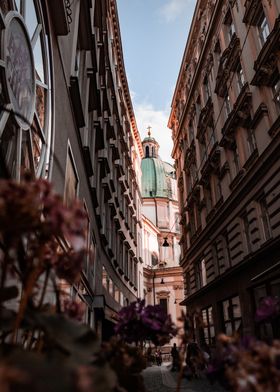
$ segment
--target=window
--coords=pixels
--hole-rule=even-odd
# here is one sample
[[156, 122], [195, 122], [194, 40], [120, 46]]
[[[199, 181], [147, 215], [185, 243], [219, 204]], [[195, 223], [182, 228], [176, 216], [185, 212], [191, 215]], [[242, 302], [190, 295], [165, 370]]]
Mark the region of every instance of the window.
[[231, 104], [230, 99], [228, 93], [226, 93], [225, 98], [225, 108], [226, 116], [228, 116], [230, 114], [231, 110]]
[[193, 187], [197, 179], [197, 171], [196, 164], [192, 163], [189, 169], [191, 185], [191, 189]]
[[196, 285], [197, 289], [199, 289], [203, 287], [207, 284], [207, 275], [206, 268], [205, 259], [201, 259], [196, 265], [195, 267], [196, 279]]
[[257, 150], [257, 145], [255, 136], [255, 132], [254, 129], [248, 129], [247, 132], [247, 143], [250, 156], [255, 150]]
[[205, 143], [205, 140], [202, 140], [204, 141], [199, 144], [200, 151], [201, 163], [201, 167], [204, 164], [207, 158], [207, 151]]
[[241, 333], [242, 331], [242, 325], [241, 310], [239, 296], [235, 296], [233, 297], [228, 299], [222, 302], [222, 309], [224, 328], [224, 332], [229, 336], [230, 336], [235, 332]]
[[[280, 279], [278, 278], [272, 281], [268, 281], [259, 286], [258, 286], [253, 289], [253, 293], [254, 309], [256, 310], [260, 305], [264, 297], [269, 297], [280, 298]], [[280, 317], [276, 317], [269, 321], [263, 322], [256, 325], [256, 331], [258, 337], [265, 340], [268, 339], [280, 339]]]
[[238, 149], [236, 145], [236, 143], [233, 148], [233, 152], [232, 150], [233, 156], [233, 165], [235, 173], [233, 174], [237, 175], [239, 173], [240, 169], [240, 161], [239, 156]]
[[239, 94], [242, 89], [245, 83], [245, 79], [242, 67], [240, 63], [239, 63], [237, 67], [236, 73], [237, 77], [237, 82], [238, 90]]
[[229, 41], [231, 40], [235, 32], [235, 27], [233, 23], [233, 22], [229, 25], [228, 29]]
[[229, 233], [225, 232], [222, 234], [223, 242], [223, 248], [224, 254], [225, 266], [230, 267], [231, 265], [231, 261], [230, 248], [229, 243], [228, 234]]
[[191, 122], [189, 125], [189, 145], [191, 144], [194, 139], [194, 132], [193, 125]]
[[167, 298], [160, 298], [159, 303], [159, 304], [167, 315], [168, 313]]
[[214, 127], [214, 125], [210, 126], [212, 127], [207, 127], [206, 134], [206, 141], [208, 149], [209, 153], [216, 142], [216, 137]]
[[229, 42], [230, 42], [235, 32], [235, 28], [232, 17], [230, 10], [228, 10], [225, 17], [224, 24], [225, 24], [227, 28], [228, 38]]
[[246, 242], [247, 250], [247, 252], [250, 253], [252, 249], [251, 245], [250, 228], [247, 214], [242, 217], [243, 224], [243, 228]]
[[157, 265], [159, 260], [158, 261], [158, 257], [156, 253], [152, 253], [151, 258], [151, 264], [152, 266], [156, 266]]
[[220, 264], [219, 255], [218, 245], [217, 242], [213, 242], [212, 247], [212, 251], [213, 261], [216, 267], [216, 271], [217, 275], [220, 275], [223, 271], [223, 267], [225, 266]]
[[217, 175], [213, 175], [214, 190], [215, 194], [215, 203], [216, 203], [221, 199], [222, 195], [221, 183], [220, 180]]
[[208, 78], [205, 78], [203, 83], [204, 85], [204, 90], [205, 102], [207, 101], [210, 96], [210, 90], [209, 85]]
[[149, 146], [146, 146], [145, 149], [145, 157], [148, 158], [149, 156]]
[[[20, 180], [22, 174], [26, 171], [30, 172], [33, 177], [45, 176], [47, 171], [50, 151], [46, 143], [52, 144], [51, 139], [52, 80], [51, 73], [48, 29], [48, 25], [43, 15], [41, 1], [37, 0], [18, 0], [16, 1], [0, 1], [1, 19], [5, 17], [7, 10], [11, 11], [9, 21], [5, 19], [5, 27], [6, 55], [2, 56], [1, 77], [0, 83], [2, 87], [4, 78], [8, 84], [8, 89], [1, 88], [0, 131], [0, 140], [1, 152], [10, 176]], [[7, 102], [11, 107], [11, 113], [4, 111]], [[23, 17], [24, 24], [20, 21], [19, 14]], [[20, 116], [14, 114], [19, 112]]]
[[212, 345], [215, 343], [215, 331], [213, 319], [212, 310], [212, 306], [209, 307], [202, 310], [203, 329], [204, 335], [204, 339], [206, 344], [211, 346]]
[[272, 236], [272, 232], [270, 222], [270, 217], [268, 211], [267, 205], [265, 197], [263, 197], [260, 201], [261, 216], [261, 220], [263, 233], [264, 239], [267, 240], [271, 238]]
[[208, 213], [212, 210], [213, 206], [213, 201], [212, 196], [210, 182], [208, 185], [204, 187], [204, 193], [206, 205], [207, 214]]
[[190, 274], [188, 271], [185, 275], [185, 296], [189, 296], [191, 293], [191, 283]]
[[201, 213], [198, 208], [197, 204], [194, 204], [194, 209], [196, 224], [197, 229], [201, 228], [202, 224], [201, 219]]
[[273, 99], [275, 103], [278, 107], [279, 109], [280, 107], [280, 77], [273, 87]]
[[267, 39], [270, 33], [267, 19], [264, 13], [264, 11], [262, 11], [258, 24], [257, 23], [258, 29], [259, 39], [261, 46], [263, 46]]
[[196, 115], [198, 119], [201, 111], [201, 101], [200, 96], [199, 96], [196, 102], [195, 106], [196, 110]]
[[180, 215], [179, 213], [175, 213], [175, 228], [176, 232], [180, 233]]
[[78, 191], [78, 178], [74, 163], [70, 149], [71, 148], [68, 148], [68, 152], [66, 164], [65, 178], [64, 199], [67, 206], [70, 206], [75, 198], [76, 198]]
[[188, 213], [189, 217], [190, 231], [190, 236], [193, 236], [194, 235], [196, 231], [195, 220], [194, 210], [194, 206], [193, 206], [189, 209]]

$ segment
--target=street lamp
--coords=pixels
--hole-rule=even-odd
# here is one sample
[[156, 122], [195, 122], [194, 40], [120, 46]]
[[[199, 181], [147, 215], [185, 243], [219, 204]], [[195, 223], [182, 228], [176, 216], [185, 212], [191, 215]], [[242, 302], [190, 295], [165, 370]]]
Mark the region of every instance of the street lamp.
[[164, 241], [162, 245], [164, 247], [169, 247], [170, 246], [167, 240], [167, 236], [166, 238], [165, 236]]

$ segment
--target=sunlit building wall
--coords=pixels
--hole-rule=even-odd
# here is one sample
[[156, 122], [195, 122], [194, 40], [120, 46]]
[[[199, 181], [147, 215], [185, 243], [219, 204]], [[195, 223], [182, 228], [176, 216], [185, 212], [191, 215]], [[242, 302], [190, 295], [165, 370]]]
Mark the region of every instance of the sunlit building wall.
[[103, 340], [112, 335], [118, 309], [138, 298], [139, 272], [138, 266], [141, 255], [141, 196], [140, 191], [142, 146], [138, 132], [125, 73], [116, 1], [51, 0], [47, 1], [34, 0], [26, 1], [2, 0], [0, 4], [1, 61], [0, 66], [1, 89], [0, 132], [1, 159], [0, 164], [0, 175], [20, 180], [27, 170], [34, 177], [48, 178], [69, 206], [76, 196], [81, 200], [88, 217], [87, 243], [89, 252], [84, 264], [81, 281], [72, 287], [60, 282], [71, 297], [86, 304], [84, 320], [94, 328]]
[[[256, 334], [263, 337], [279, 337], [280, 326], [272, 322], [264, 326], [255, 325], [254, 314], [263, 297], [269, 296], [280, 297], [279, 253], [280, 235], [279, 195], [280, 185], [279, 131], [280, 127], [280, 65], [279, 48], [280, 26], [280, 5], [278, 1], [254, 0], [199, 0], [197, 3], [174, 94], [169, 122], [174, 143], [173, 156], [176, 161], [182, 233], [181, 242], [181, 265], [184, 271], [185, 289], [185, 298], [183, 302], [192, 316], [198, 308], [202, 314], [205, 325], [196, 328], [196, 338], [209, 344], [215, 344], [215, 337], [219, 332], [247, 334]], [[194, 325], [198, 325], [194, 317]]]
[[[143, 217], [142, 221], [143, 227], [142, 231], [143, 245], [143, 292], [142, 296], [148, 305], [161, 305], [166, 312], [171, 315], [172, 321], [178, 325], [178, 319], [180, 315], [180, 303], [183, 298], [183, 281], [182, 270], [179, 265], [180, 251], [179, 238], [180, 240], [180, 231], [177, 194], [176, 180], [174, 167], [170, 164], [162, 161], [159, 155], [159, 145], [156, 140], [152, 137], [149, 129], [148, 135], [142, 142], [144, 154], [141, 165], [142, 173], [142, 211]], [[170, 346], [173, 342], [163, 348], [163, 352], [170, 353]], [[178, 343], [177, 338], [173, 341]]]

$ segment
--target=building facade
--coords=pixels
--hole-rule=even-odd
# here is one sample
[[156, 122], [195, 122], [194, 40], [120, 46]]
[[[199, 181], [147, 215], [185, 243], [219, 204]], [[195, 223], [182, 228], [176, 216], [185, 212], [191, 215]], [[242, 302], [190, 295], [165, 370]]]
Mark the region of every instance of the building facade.
[[173, 156], [176, 161], [182, 231], [181, 246], [181, 265], [184, 271], [185, 287], [185, 298], [183, 303], [191, 314], [199, 309], [203, 319], [203, 327], [196, 328], [196, 337], [210, 344], [215, 343], [215, 337], [219, 332], [253, 334], [264, 337], [279, 337], [280, 326], [273, 323], [258, 325], [254, 322], [255, 311], [263, 297], [269, 296], [280, 297], [280, 201], [279, 197], [280, 185], [280, 57], [279, 53], [280, 21], [280, 3], [275, 0], [198, 0], [196, 7], [175, 90], [169, 122], [174, 143]]
[[1, 57], [0, 64], [1, 92], [0, 135], [1, 157], [0, 166], [1, 176], [11, 177], [20, 180], [25, 171], [30, 172], [34, 178], [39, 176], [49, 179], [68, 205], [77, 197], [82, 201], [88, 216], [88, 227], [87, 238], [89, 254], [85, 261], [80, 284], [67, 288], [72, 298], [84, 302], [87, 306], [84, 321], [96, 329], [101, 338], [106, 339], [112, 334], [116, 313], [122, 306], [136, 299], [139, 295], [138, 291], [139, 273], [138, 269], [139, 253], [136, 242], [141, 241], [141, 205], [140, 182], [142, 147], [137, 128], [124, 67], [116, 1], [52, 0], [48, 1], [36, 0], [25, 1], [3, 0], [0, 4]]
[[[173, 322], [178, 325], [178, 320], [181, 311], [179, 303], [183, 300], [183, 281], [182, 270], [179, 265], [180, 253], [180, 233], [178, 201], [175, 171], [174, 167], [170, 164], [161, 160], [159, 156], [159, 145], [156, 140], [152, 137], [149, 129], [148, 135], [142, 142], [144, 156], [141, 163], [142, 175], [142, 219], [143, 231], [142, 238], [143, 242], [142, 246], [143, 270], [143, 291], [142, 295], [148, 305], [160, 305], [165, 309], [166, 313], [171, 315]], [[165, 347], [165, 351], [170, 353], [169, 347]], [[174, 342], [178, 341], [174, 338]]]

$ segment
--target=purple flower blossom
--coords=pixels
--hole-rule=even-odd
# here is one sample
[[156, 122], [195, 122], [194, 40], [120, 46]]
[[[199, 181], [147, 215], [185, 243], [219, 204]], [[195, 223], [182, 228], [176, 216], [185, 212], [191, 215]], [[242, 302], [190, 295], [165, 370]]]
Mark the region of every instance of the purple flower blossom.
[[274, 318], [280, 315], [280, 303], [278, 298], [268, 296], [268, 297], [263, 298], [261, 302], [259, 307], [256, 312], [255, 319], [258, 322], [262, 322], [269, 321]]
[[84, 303], [75, 301], [74, 300], [66, 299], [63, 304], [64, 310], [64, 314], [68, 316], [69, 318], [74, 319], [78, 321], [82, 321], [85, 313], [85, 309], [86, 307]]
[[166, 315], [166, 314], [160, 305], [150, 306], [145, 307], [145, 300], [139, 300], [121, 309], [119, 313], [119, 321], [115, 328], [115, 332], [121, 336], [126, 342], [130, 343], [135, 342], [135, 343], [142, 342], [146, 340], [150, 340], [157, 345], [164, 344], [170, 340], [172, 336], [176, 336], [176, 329], [174, 324], [172, 323], [170, 315]]

